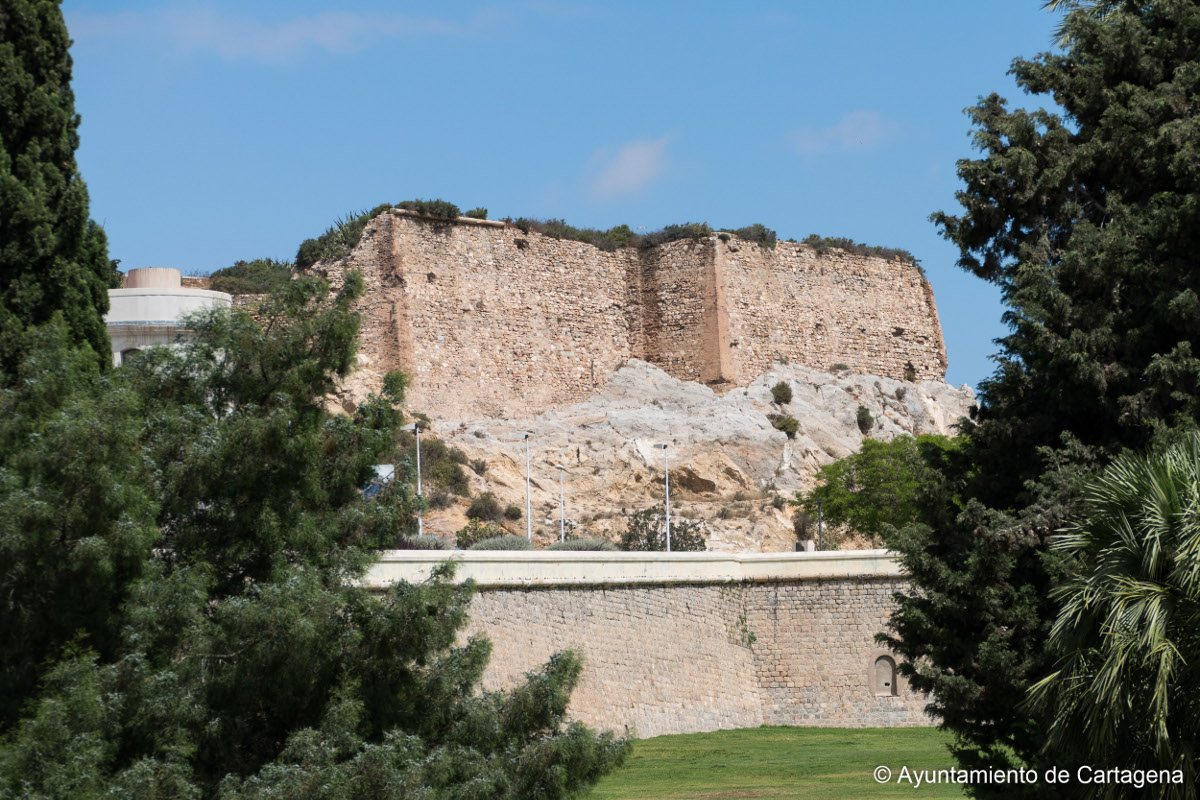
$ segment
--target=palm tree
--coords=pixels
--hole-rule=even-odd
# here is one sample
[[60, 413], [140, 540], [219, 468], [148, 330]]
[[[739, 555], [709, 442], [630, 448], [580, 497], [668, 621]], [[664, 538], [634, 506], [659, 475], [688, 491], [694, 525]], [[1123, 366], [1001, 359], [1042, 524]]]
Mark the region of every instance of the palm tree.
[[[1046, 0], [1043, 4], [1044, 9], [1054, 12], [1060, 12], [1067, 14], [1078, 10], [1102, 20], [1106, 19], [1120, 8], [1128, 3], [1117, 0]], [[1072, 40], [1064, 18], [1055, 29], [1055, 38], [1060, 46], [1066, 47]]]
[[[1079, 571], [1054, 594], [1062, 605], [1049, 640], [1061, 658], [1057, 670], [1030, 689], [1030, 704], [1054, 712], [1046, 746], [1048, 753], [1067, 753], [1090, 765], [1183, 771], [1183, 785], [1146, 787], [1147, 797], [1196, 798], [1200, 774], [1197, 769], [1197, 744], [1200, 737], [1200, 435], [1192, 432], [1185, 441], [1145, 457], [1128, 456], [1117, 459], [1086, 492], [1082, 517], [1050, 546], [1076, 556]], [[1111, 784], [1095, 788], [1098, 797], [1130, 797], [1131, 787]]]

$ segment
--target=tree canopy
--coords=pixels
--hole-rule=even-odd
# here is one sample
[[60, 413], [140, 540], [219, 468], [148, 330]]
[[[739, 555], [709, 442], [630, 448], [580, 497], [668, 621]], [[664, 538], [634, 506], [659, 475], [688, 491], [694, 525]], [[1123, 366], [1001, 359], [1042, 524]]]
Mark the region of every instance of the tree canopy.
[[818, 485], [807, 493], [797, 491], [794, 504], [810, 516], [815, 516], [820, 502], [822, 516], [830, 525], [847, 527], [860, 534], [878, 540], [889, 528], [900, 528], [915, 522], [931, 522], [953, 509], [952, 487], [944, 478], [959, 450], [956, 441], [946, 436], [927, 434], [915, 438], [907, 435], [896, 436], [890, 443], [866, 438], [859, 452], [822, 467], [816, 474]]
[[1088, 478], [1114, 456], [1195, 426], [1199, 393], [1200, 273], [1193, 265], [1200, 248], [1200, 119], [1195, 114], [1200, 86], [1200, 5], [1182, 0], [1124, 3], [1105, 15], [1076, 10], [1064, 20], [1067, 49], [1013, 62], [1012, 73], [1021, 89], [1052, 101], [1050, 109], [1012, 109], [1002, 97], [990, 94], [969, 110], [981, 158], [959, 161], [961, 214], [937, 213], [932, 218], [960, 251], [960, 266], [1001, 288], [1010, 333], [1001, 339], [997, 372], [980, 386], [980, 411], [963, 449], [972, 466], [960, 513], [948, 522], [909, 526], [888, 539], [913, 579], [915, 591], [901, 598], [888, 643], [906, 657], [902, 669], [916, 689], [933, 692], [931, 708], [958, 737], [958, 754], [964, 764], [1030, 762], [1052, 757], [1042, 750], [1050, 720], [1044, 711], [1020, 707], [1013, 701], [1054, 668], [1047, 641], [1060, 604], [1051, 591], [1065, 580], [1072, 562], [1047, 548], [1047, 540], [1076, 513]]
[[25, 348], [25, 329], [47, 322], [59, 312], [71, 340], [89, 345], [102, 365], [108, 363], [110, 348], [103, 317], [108, 308], [107, 289], [117, 284], [116, 264], [108, 258], [105, 233], [89, 218], [87, 191], [75, 165], [79, 122], [70, 85], [72, 64], [68, 49], [70, 43], [58, 4], [52, 0], [6, 0], [0, 8], [0, 365], [12, 372]]
[[4, 740], [0, 748], [0, 795], [190, 797], [568, 797], [577, 793], [625, 756], [626, 742], [567, 721], [566, 707], [583, 665], [576, 654], [561, 653], [510, 692], [477, 692], [491, 646], [480, 637], [459, 641], [473, 587], [453, 584], [448, 566], [424, 584], [400, 585], [380, 597], [357, 585], [378, 549], [413, 531], [416, 500], [400, 480], [371, 502], [362, 493], [376, 463], [395, 451], [405, 380], [396, 373], [350, 417], [327, 414], [324, 400], [352, 363], [359, 318], [351, 309], [363, 290], [362, 280], [354, 272], [335, 296], [321, 278], [299, 277], [262, 308], [259, 323], [244, 313], [213, 312], [191, 320], [194, 340], [178, 348], [152, 348], [105, 376], [71, 344], [62, 323], [53, 324], [22, 363], [22, 378], [2, 394], [0, 493], [2, 555]]

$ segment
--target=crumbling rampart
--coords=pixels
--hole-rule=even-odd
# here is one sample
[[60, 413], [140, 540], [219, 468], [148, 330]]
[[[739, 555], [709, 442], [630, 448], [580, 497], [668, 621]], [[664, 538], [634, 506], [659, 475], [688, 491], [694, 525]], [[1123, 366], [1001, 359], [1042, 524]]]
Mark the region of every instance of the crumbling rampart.
[[856, 371], [897, 378], [942, 379], [946, 368], [944, 344], [930, 286], [913, 263], [834, 252], [821, 255], [808, 246], [782, 241], [772, 250], [724, 234], [669, 243], [645, 250], [603, 251], [581, 242], [561, 241], [500, 222], [473, 220], [433, 220], [395, 209], [373, 220], [352, 255], [335, 265], [318, 265], [336, 284], [345, 269], [361, 269], [367, 282], [360, 360], [368, 375], [400, 367], [415, 376], [409, 406], [440, 418], [517, 417], [582, 400], [602, 388], [613, 371], [632, 357], [655, 363], [673, 376], [721, 387], [747, 383], [778, 359], [822, 369], [841, 362]]

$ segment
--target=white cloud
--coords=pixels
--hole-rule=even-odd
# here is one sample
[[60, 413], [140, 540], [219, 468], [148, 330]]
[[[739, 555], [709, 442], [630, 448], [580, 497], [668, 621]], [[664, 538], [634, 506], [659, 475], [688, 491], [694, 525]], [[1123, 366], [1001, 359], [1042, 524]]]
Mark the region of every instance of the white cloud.
[[798, 152], [803, 155], [816, 155], [833, 151], [871, 149], [890, 138], [896, 128], [895, 124], [878, 112], [866, 110], [858, 110], [846, 114], [839, 121], [826, 127], [802, 126], [792, 132], [791, 139]]
[[125, 12], [111, 15], [82, 13], [70, 14], [68, 20], [73, 37], [81, 41], [100, 38], [152, 37], [186, 51], [212, 52], [227, 60], [287, 61], [313, 51], [340, 53], [358, 52], [384, 40], [408, 37], [437, 36], [470, 36], [482, 34], [495, 22], [495, 12], [479, 12], [460, 22], [431, 17], [418, 17], [395, 13], [365, 13], [337, 10], [306, 16], [267, 21], [242, 14], [188, 4], [142, 13]]
[[628, 142], [611, 154], [606, 150], [600, 151], [593, 159], [599, 170], [590, 185], [590, 193], [598, 199], [611, 199], [635, 195], [641, 192], [664, 174], [668, 165], [667, 148], [670, 136], [664, 136], [657, 139], [645, 139]]

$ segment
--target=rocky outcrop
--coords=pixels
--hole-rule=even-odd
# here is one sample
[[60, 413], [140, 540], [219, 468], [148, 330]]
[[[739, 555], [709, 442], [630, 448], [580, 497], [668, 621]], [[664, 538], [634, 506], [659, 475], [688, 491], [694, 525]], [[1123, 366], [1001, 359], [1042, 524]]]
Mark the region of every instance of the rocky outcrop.
[[[864, 438], [857, 421], [859, 406], [867, 407], [874, 421], [866, 436], [886, 440], [901, 434], [948, 433], [976, 400], [969, 387], [954, 388], [941, 381], [907, 382], [869, 375], [826, 372], [780, 362], [746, 386], [720, 394], [699, 383], [679, 380], [649, 363], [631, 359], [610, 377], [603, 390], [585, 401], [522, 419], [434, 420], [434, 432], [488, 466], [482, 476], [471, 475], [473, 491], [493, 491], [503, 503], [525, 507], [525, 433], [530, 433], [531, 475], [535, 538], [550, 541], [558, 536], [559, 477], [557, 466], [561, 464], [567, 516], [591, 533], [611, 536], [624, 529], [622, 514], [662, 502], [664, 459], [658, 444], [668, 444], [673, 514], [707, 520], [710, 549], [738, 551], [792, 550], [794, 540], [789, 507], [777, 508], [776, 496], [790, 500], [795, 491], [810, 488], [818, 468], [858, 450]], [[432, 513], [427, 528], [449, 534], [464, 522], [459, 511]], [[774, 428], [770, 415], [790, 415], [799, 422], [795, 439]], [[794, 399], [782, 407], [773, 403], [770, 388], [781, 380], [791, 385]], [[524, 521], [509, 524], [523, 533]]]

